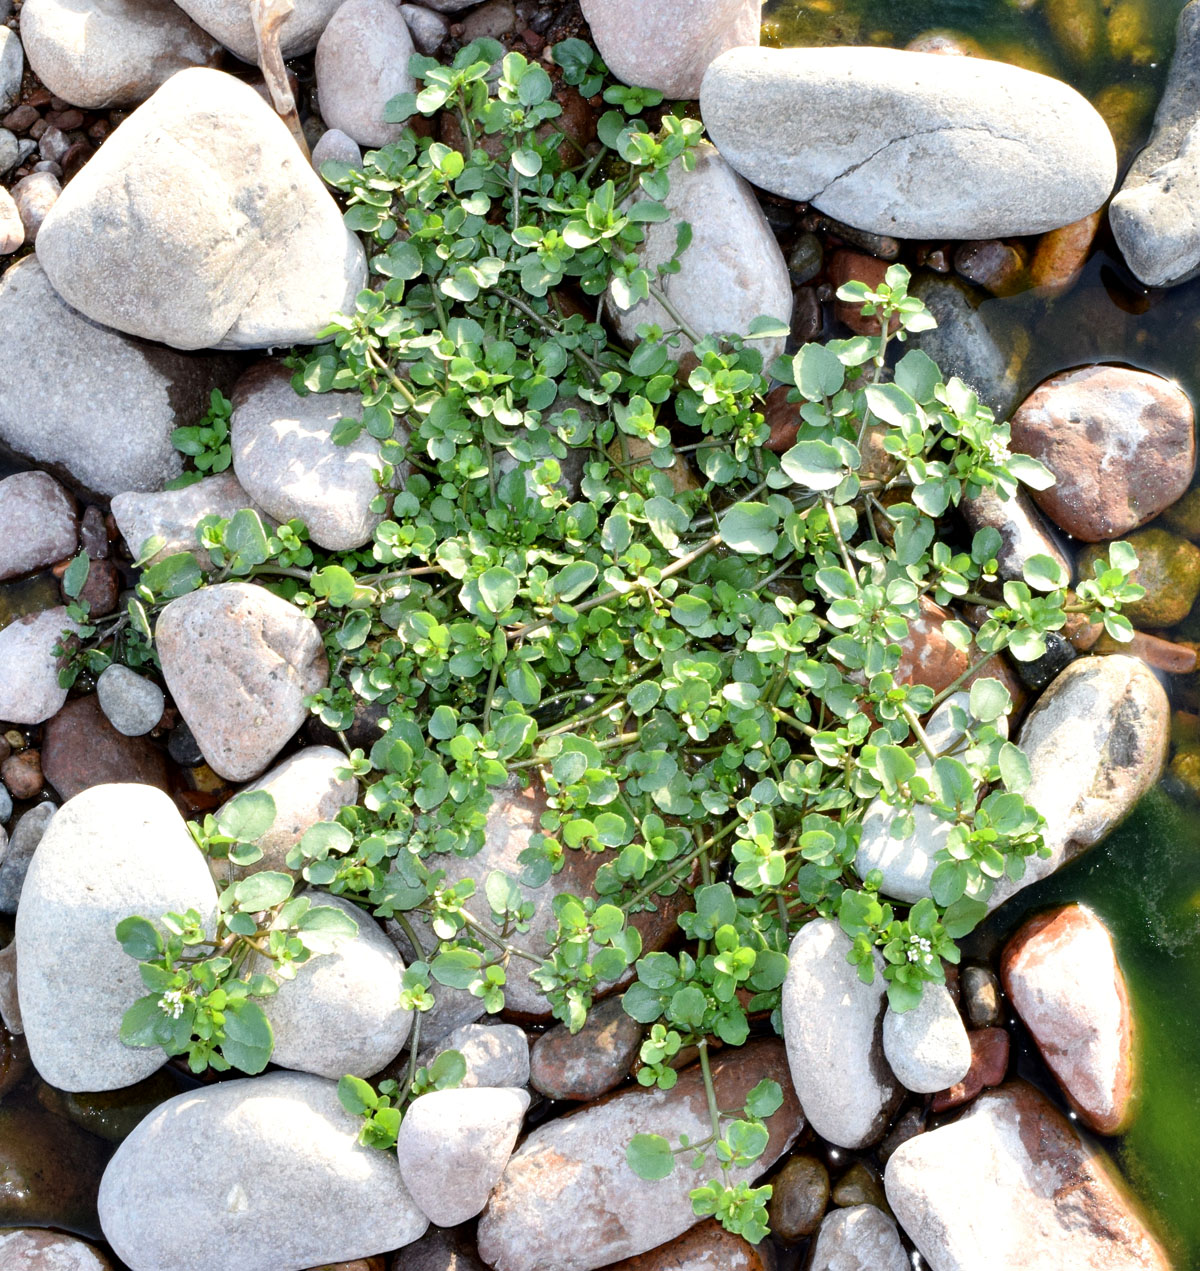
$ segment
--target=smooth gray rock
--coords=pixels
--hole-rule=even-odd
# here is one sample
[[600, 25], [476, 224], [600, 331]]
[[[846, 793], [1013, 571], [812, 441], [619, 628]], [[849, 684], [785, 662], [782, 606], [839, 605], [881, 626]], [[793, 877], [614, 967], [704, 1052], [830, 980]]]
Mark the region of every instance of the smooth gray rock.
[[350, 550], [367, 543], [384, 514], [370, 511], [370, 503], [382, 492], [378, 479], [384, 467], [379, 442], [365, 431], [345, 446], [334, 442], [332, 433], [341, 417], [361, 417], [362, 405], [360, 393], [297, 394], [291, 385], [291, 372], [279, 363], [262, 362], [242, 376], [234, 390], [231, 441], [234, 471], [245, 490], [279, 522], [299, 517], [305, 524], [314, 543], [332, 550]]
[[[695, 169], [687, 173], [678, 161], [669, 169], [670, 189], [664, 202], [671, 214], [668, 220], [645, 225], [646, 240], [638, 250], [640, 262], [652, 272], [675, 254], [678, 222], [686, 221], [692, 225], [693, 240], [680, 259], [680, 271], [659, 280], [665, 294], [687, 323], [701, 335], [746, 331], [753, 318], [764, 314], [790, 324], [792, 308], [791, 282], [783, 255], [751, 188], [737, 175], [711, 145], [704, 144], [697, 150]], [[630, 344], [636, 341], [636, 326], [653, 322], [671, 330], [678, 324], [653, 297], [627, 310], [618, 309], [610, 291], [607, 304], [620, 337]], [[750, 342], [767, 364], [785, 348], [783, 337]], [[691, 349], [691, 341], [683, 336], [681, 348]]]
[[816, 1239], [808, 1271], [910, 1271], [911, 1264], [908, 1255], [901, 1242], [895, 1222], [874, 1205], [864, 1204], [847, 1208], [833, 1210], [824, 1217]]
[[[336, 1080], [346, 1073], [367, 1077], [383, 1069], [403, 1048], [412, 1026], [412, 1012], [398, 1005], [406, 965], [371, 916], [344, 899], [316, 891], [307, 892], [314, 905], [331, 906], [351, 916], [358, 926], [357, 935], [338, 942], [333, 951], [315, 956], [298, 968], [294, 979], [280, 981], [278, 991], [262, 1003], [276, 1036], [271, 1061], [279, 1066]], [[253, 958], [254, 971], [266, 974], [272, 969], [268, 959]]]
[[1021, 880], [1000, 879], [988, 903], [993, 910], [1018, 891], [1051, 874], [1110, 832], [1161, 777], [1169, 744], [1170, 709], [1166, 693], [1152, 670], [1138, 659], [1118, 654], [1077, 659], [1055, 678], [1026, 718], [1016, 741], [1031, 764], [1031, 781], [1022, 796], [1045, 817], [1044, 839], [1051, 852], [1050, 858], [1030, 856]]
[[458, 1088], [495, 1087], [521, 1088], [528, 1084], [530, 1076], [530, 1043], [524, 1031], [516, 1025], [467, 1023], [458, 1027], [434, 1045], [423, 1049], [420, 1059], [423, 1066], [433, 1062], [442, 1051], [455, 1050], [462, 1054], [467, 1071]]
[[42, 471], [18, 472], [0, 481], [0, 581], [50, 565], [74, 554], [78, 543], [78, 520], [73, 500], [53, 478]]
[[400, 1248], [421, 1236], [428, 1224], [406, 1189], [394, 1156], [357, 1143], [361, 1120], [341, 1108], [335, 1083], [309, 1074], [274, 1072], [254, 1078], [228, 1081], [177, 1096], [153, 1111], [118, 1148], [101, 1181], [98, 1205], [104, 1236], [132, 1271], [296, 1271]]
[[846, 957], [852, 943], [833, 920], [819, 918], [803, 926], [789, 948], [789, 970], [782, 989], [783, 1031], [793, 1083], [806, 1116], [819, 1136], [840, 1147], [855, 1149], [867, 1146], [881, 1137], [903, 1093], [884, 1057], [881, 1036], [886, 997], [882, 956], [874, 952], [875, 976], [872, 984], [864, 984]]
[[889, 1066], [902, 1085], [915, 1093], [932, 1093], [952, 1087], [966, 1076], [972, 1057], [970, 1042], [961, 1018], [945, 985], [929, 982], [924, 985], [921, 1002], [909, 1012], [897, 1013], [889, 1007], [885, 1013], [883, 1027], [883, 1049]]
[[57, 97], [88, 110], [139, 104], [175, 72], [193, 65], [215, 65], [223, 52], [219, 43], [188, 19], [172, 0], [30, 0], [22, 5], [20, 28], [26, 55], [35, 74]]
[[48, 171], [35, 171], [15, 182], [11, 189], [11, 195], [16, 205], [25, 230], [25, 241], [35, 243], [42, 226], [61, 193], [62, 187], [56, 175]]
[[30, 861], [58, 806], [52, 802], [47, 801], [34, 806], [24, 813], [13, 828], [0, 864], [0, 912], [15, 915]]
[[6, 847], [0, 859], [0, 913], [15, 915], [30, 861], [57, 808], [53, 802], [46, 801], [31, 808], [22, 815], [6, 838]]
[[[910, 834], [899, 833], [901, 812], [878, 796], [869, 805], [863, 819], [860, 843], [854, 862], [856, 872], [864, 879], [870, 871], [879, 870], [883, 876], [880, 890], [885, 895], [912, 903], [931, 895], [930, 886], [938, 852], [945, 846], [953, 823], [940, 818], [926, 805], [917, 805], [912, 812], [913, 827]], [[952, 754], [962, 743], [965, 732], [957, 725], [969, 722], [969, 692], [959, 691], [946, 700], [932, 715], [926, 726], [926, 736], [938, 754]], [[922, 754], [916, 761], [918, 774], [926, 777], [932, 770], [932, 762]], [[998, 721], [1000, 731], [1007, 732], [1007, 720]]]
[[1039, 1093], [1021, 1083], [1013, 1083], [981, 1095], [956, 1122], [906, 1140], [888, 1160], [885, 1177], [887, 1200], [900, 1224], [934, 1271], [993, 1271], [1000, 1267], [1034, 1271], [1170, 1271], [1171, 1261], [1131, 1205], [1114, 1168], [1098, 1150], [1082, 1143], [1072, 1126]]
[[1001, 419], [1007, 419], [1018, 400], [1019, 385], [1011, 365], [1012, 359], [980, 306], [983, 295], [959, 279], [927, 274], [917, 277], [910, 289], [927, 307], [938, 324], [936, 328], [918, 333], [910, 340], [910, 347], [920, 348], [937, 363], [946, 379], [956, 375], [976, 392], [980, 400]]
[[337, 128], [329, 128], [318, 140], [312, 150], [311, 160], [314, 170], [320, 172], [323, 164], [330, 161], [349, 164], [354, 167], [361, 168], [363, 157], [362, 151], [355, 141]]
[[397, 95], [414, 91], [415, 81], [409, 70], [409, 61], [415, 50], [407, 22], [394, 0], [345, 0], [333, 15], [320, 38], [316, 52], [316, 75], [322, 117], [331, 128], [336, 128], [366, 147], [379, 147], [397, 139], [406, 125], [386, 122], [383, 113], [388, 102]]
[[0, 174], [6, 173], [18, 164], [20, 157], [20, 147], [16, 135], [7, 129], [0, 128]]
[[[6, 786], [0, 783], [0, 822], [7, 822], [13, 813], [13, 804], [12, 797]], [[7, 848], [7, 833], [4, 838], [3, 845], [0, 849], [0, 868], [2, 868], [3, 848]]]
[[70, 619], [64, 606], [57, 606], [33, 615], [18, 618], [0, 631], [0, 720], [16, 724], [39, 724], [53, 716], [65, 703], [69, 691], [58, 683], [58, 661], [54, 652], [65, 630], [77, 631], [77, 625]]
[[[213, 384], [228, 387], [231, 361], [224, 357], [181, 353], [127, 337], [90, 321], [59, 298], [36, 258], [28, 255], [0, 276], [0, 327], [5, 333], [5, 374], [0, 377], [0, 441], [39, 463], [60, 465], [82, 486], [103, 495], [158, 489], [182, 471], [182, 457], [169, 440], [173, 427], [194, 423], [204, 413]], [[60, 369], [47, 375], [47, 366]]]
[[510, 1158], [531, 1098], [526, 1091], [512, 1088], [478, 1087], [433, 1091], [415, 1099], [403, 1117], [396, 1145], [401, 1174], [409, 1191], [429, 1220], [441, 1227], [451, 1227], [468, 1220], [483, 1209]]
[[427, 55], [434, 54], [449, 33], [449, 21], [430, 7], [418, 4], [402, 4], [399, 9], [408, 26], [412, 41], [417, 51]]
[[0, 113], [7, 112], [18, 102], [24, 67], [24, 58], [21, 41], [16, 31], [4, 26], [0, 26]]
[[125, 954], [113, 932], [121, 919], [136, 914], [156, 922], [162, 914], [196, 908], [210, 930], [216, 922], [216, 891], [204, 862], [172, 800], [159, 790], [140, 784], [94, 786], [64, 803], [43, 835], [26, 876], [16, 921], [19, 999], [31, 1058], [41, 1077], [59, 1089], [78, 1092], [118, 1089], [148, 1077], [167, 1060], [161, 1048], [126, 1047], [118, 1037], [124, 1010], [145, 993], [136, 960]]
[[254, 583], [230, 583], [208, 587], [171, 601], [158, 617], [155, 639], [167, 687], [211, 768], [229, 780], [242, 781], [258, 775], [307, 719], [304, 698], [325, 686], [328, 668], [318, 627], [293, 605]]
[[[185, 0], [179, 7], [197, 23], [245, 62], [258, 65], [258, 49], [249, 5], [238, 0]], [[295, 0], [294, 6], [280, 26], [280, 47], [284, 58], [293, 58], [311, 52], [316, 46], [320, 35], [342, 0]]]
[[1150, 139], [1129, 168], [1120, 189], [1110, 205], [1109, 217], [1115, 240], [1133, 273], [1149, 286], [1172, 286], [1200, 272], [1200, 222], [1194, 212], [1200, 193], [1200, 5], [1193, 0], [1181, 12], [1177, 22], [1175, 47], [1166, 86], [1160, 99]]
[[253, 88], [220, 71], [192, 67], [173, 76], [122, 124], [70, 183], [46, 219], [38, 239], [38, 256], [52, 283], [67, 302], [98, 323], [181, 348], [256, 348], [314, 341], [333, 314], [349, 310], [366, 277], [364, 251], [283, 122]]
[[266, 524], [271, 525], [270, 517], [246, 492], [231, 470], [203, 479], [181, 489], [150, 492], [129, 490], [114, 496], [111, 506], [115, 521], [134, 559], [140, 560], [145, 545], [153, 538], [163, 538], [163, 546], [146, 560], [148, 565], [171, 555], [186, 551], [194, 551], [202, 568], [212, 568], [208, 553], [199, 548], [194, 529], [205, 516], [214, 515], [226, 520], [245, 508], [257, 511]]
[[0, 256], [8, 255], [15, 252], [24, 244], [26, 233], [19, 209], [8, 190], [0, 186]]
[[761, 8], [757, 0], [581, 0], [582, 11], [600, 55], [616, 76], [627, 84], [661, 90], [667, 98], [694, 98], [699, 96], [705, 70], [716, 57], [734, 47], [758, 45]]
[[425, 6], [441, 13], [457, 13], [478, 3], [478, 0], [425, 0]]
[[114, 663], [103, 671], [96, 682], [96, 690], [101, 710], [116, 730], [126, 736], [141, 736], [151, 731], [162, 717], [165, 703], [163, 691], [156, 683], [118, 663]]
[[1033, 555], [1049, 555], [1071, 577], [1073, 571], [1070, 559], [1062, 550], [1053, 532], [1023, 487], [1010, 499], [993, 489], [983, 489], [976, 497], [962, 500], [960, 509], [969, 528], [974, 532], [987, 528], [995, 529], [1001, 534], [1002, 544], [996, 556], [1001, 579], [1023, 579], [1023, 567]]
[[255, 843], [263, 852], [262, 858], [252, 866], [240, 869], [226, 861], [213, 861], [214, 871], [233, 880], [260, 870], [289, 871], [286, 862], [287, 854], [313, 825], [322, 821], [332, 821], [341, 808], [356, 803], [359, 791], [358, 783], [353, 777], [341, 778], [336, 774], [348, 765], [345, 754], [329, 746], [311, 746], [294, 753], [245, 789], [267, 791], [275, 801], [276, 813], [274, 823]]
[[733, 167], [757, 186], [810, 204], [859, 230], [905, 238], [985, 239], [1039, 233], [1078, 221], [1100, 207], [1112, 191], [1117, 172], [1114, 142], [1103, 119], [1079, 93], [1058, 80], [999, 61], [870, 47], [801, 48], [735, 48], [719, 56], [706, 71], [700, 95], [702, 115], [714, 143]]

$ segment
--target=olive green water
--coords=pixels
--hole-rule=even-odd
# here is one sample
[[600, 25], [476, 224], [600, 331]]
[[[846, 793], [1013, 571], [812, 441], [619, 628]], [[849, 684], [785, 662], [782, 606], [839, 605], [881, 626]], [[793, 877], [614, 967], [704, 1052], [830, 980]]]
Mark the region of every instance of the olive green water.
[[[1103, 844], [1045, 882], [1022, 893], [971, 941], [976, 951], [992, 953], [1027, 914], [1053, 904], [1077, 900], [1091, 906], [1110, 926], [1132, 995], [1143, 1093], [1130, 1132], [1107, 1145], [1174, 1254], [1178, 1271], [1200, 1268], [1200, 878], [1200, 806], [1161, 787]], [[864, 43], [901, 48], [925, 32], [950, 30], [973, 44], [976, 54], [1011, 62], [1064, 79], [1089, 98], [1111, 125], [1124, 169], [1148, 136], [1173, 49], [1174, 26], [1184, 0], [799, 0], [768, 0], [764, 10], [764, 39], [782, 46]], [[1078, 287], [1053, 302], [1029, 294], [983, 301], [982, 312], [1015, 366], [1024, 392], [1054, 372], [1098, 360], [1123, 362], [1175, 379], [1200, 403], [1200, 281], [1165, 292], [1148, 291], [1129, 274], [1104, 228]], [[1017, 1062], [1017, 1070], [1058, 1095], [1035, 1053]], [[1172, 686], [1180, 704], [1196, 710], [1196, 676]]]

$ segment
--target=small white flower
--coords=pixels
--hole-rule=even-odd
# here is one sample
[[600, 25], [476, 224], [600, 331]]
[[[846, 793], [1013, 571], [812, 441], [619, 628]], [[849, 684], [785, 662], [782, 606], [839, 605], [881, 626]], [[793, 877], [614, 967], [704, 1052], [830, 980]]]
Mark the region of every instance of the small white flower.
[[159, 1000], [158, 1005], [160, 1010], [176, 1019], [181, 1016], [184, 1004], [182, 990], [169, 990]]
[[997, 465], [1005, 464], [1011, 456], [1008, 444], [997, 434], [985, 440], [984, 447], [991, 462]]

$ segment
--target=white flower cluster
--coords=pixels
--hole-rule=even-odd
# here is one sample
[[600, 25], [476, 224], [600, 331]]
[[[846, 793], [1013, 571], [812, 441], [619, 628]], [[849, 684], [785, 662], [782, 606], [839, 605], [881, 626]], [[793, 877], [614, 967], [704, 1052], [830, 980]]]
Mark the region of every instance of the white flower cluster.
[[932, 945], [929, 939], [915, 935], [909, 938], [909, 947], [906, 954], [908, 961], [913, 963], [920, 962], [928, 964], [931, 960]]
[[1010, 459], [1011, 453], [1008, 444], [998, 435], [993, 435], [986, 440], [985, 447], [988, 457], [993, 464], [1002, 465]]
[[163, 994], [158, 1003], [160, 1010], [176, 1019], [181, 1016], [184, 1005], [182, 990], [170, 990]]

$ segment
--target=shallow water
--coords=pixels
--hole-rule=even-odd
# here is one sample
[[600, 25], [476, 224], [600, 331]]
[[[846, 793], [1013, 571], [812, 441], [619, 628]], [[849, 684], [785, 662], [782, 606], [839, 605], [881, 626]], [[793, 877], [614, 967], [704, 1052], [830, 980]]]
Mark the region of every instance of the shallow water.
[[[1135, 1018], [1143, 1093], [1131, 1131], [1107, 1144], [1171, 1248], [1179, 1269], [1200, 1267], [1200, 1211], [1196, 1157], [1200, 1134], [1200, 805], [1161, 788], [1150, 795], [1106, 842], [1048, 880], [1023, 892], [972, 939], [970, 948], [991, 953], [1031, 911], [1076, 900], [1090, 905], [1111, 928], [1129, 984]], [[980, 54], [1056, 75], [1086, 95], [1111, 124], [1124, 169], [1147, 138], [1170, 60], [1182, 0], [860, 0], [769, 0], [764, 9], [764, 41], [786, 46], [862, 43], [901, 47], [923, 32], [949, 29], [975, 42]], [[1022, 395], [1053, 373], [1100, 360], [1125, 363], [1175, 379], [1200, 403], [1200, 280], [1165, 292], [1146, 289], [1125, 269], [1105, 225], [1078, 286], [1054, 301], [1030, 292], [1003, 299], [984, 298], [982, 312], [1016, 369]], [[1062, 1101], [1031, 1043], [1016, 1070]], [[1193, 710], [1197, 677], [1187, 675], [1170, 686], [1181, 703]]]

